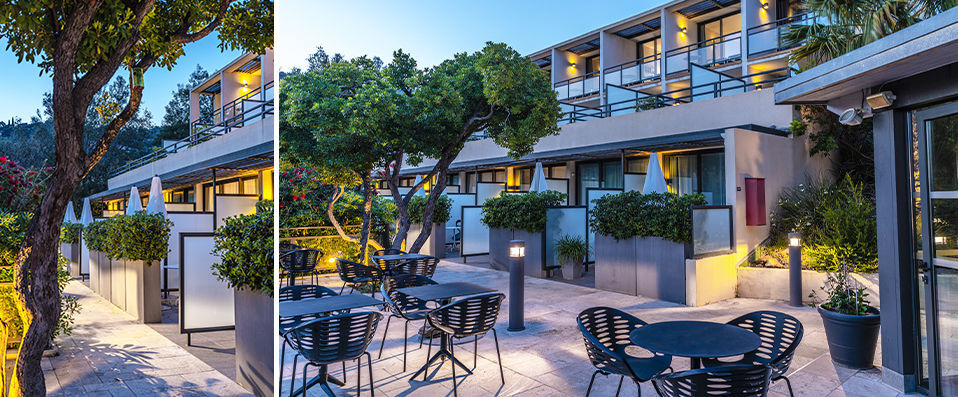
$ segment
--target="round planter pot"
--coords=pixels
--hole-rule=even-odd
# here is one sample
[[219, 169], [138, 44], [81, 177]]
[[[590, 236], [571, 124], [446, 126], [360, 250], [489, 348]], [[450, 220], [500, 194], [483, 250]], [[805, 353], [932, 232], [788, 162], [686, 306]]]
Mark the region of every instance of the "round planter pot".
[[877, 308], [869, 307], [870, 314], [859, 316], [839, 313], [824, 309], [819, 306], [818, 311], [822, 317], [831, 357], [834, 362], [855, 369], [865, 369], [873, 367], [873, 362], [880, 330], [880, 314]]
[[572, 261], [564, 260], [560, 261], [560, 264], [563, 278], [567, 280], [575, 280], [580, 279], [583, 273], [584, 267], [583, 262], [583, 258], [577, 261], [573, 260]]

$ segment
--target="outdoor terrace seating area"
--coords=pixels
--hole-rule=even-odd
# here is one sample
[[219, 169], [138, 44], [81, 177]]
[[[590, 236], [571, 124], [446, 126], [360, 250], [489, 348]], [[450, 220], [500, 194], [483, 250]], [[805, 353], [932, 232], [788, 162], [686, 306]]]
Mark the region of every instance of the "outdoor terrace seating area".
[[[307, 331], [330, 332], [332, 325], [342, 326], [345, 318], [357, 319], [350, 335], [358, 337], [351, 356], [316, 362], [322, 369], [309, 368], [304, 374], [320, 383], [328, 376], [329, 384], [308, 389], [304, 395], [315, 396], [369, 393], [371, 386], [377, 395], [584, 395], [603, 396], [668, 395], [688, 395], [689, 387], [709, 387], [717, 380], [726, 379], [749, 390], [762, 390], [768, 382], [768, 396], [788, 396], [790, 386], [796, 396], [898, 396], [897, 392], [882, 384], [878, 368], [858, 371], [832, 364], [820, 317], [812, 307], [790, 307], [782, 302], [739, 298], [695, 308], [542, 279], [525, 278], [525, 330], [508, 332], [509, 319], [509, 273], [441, 261], [432, 276], [389, 276], [387, 269], [379, 268], [383, 279], [405, 281], [384, 283], [376, 295], [386, 300], [372, 299], [373, 290], [361, 287], [360, 291], [310, 300], [288, 301], [286, 310], [281, 303], [280, 316], [311, 307], [332, 316], [317, 319], [286, 337]], [[294, 346], [283, 348], [282, 395], [304, 385], [303, 350]], [[316, 279], [317, 289], [341, 290], [344, 282], [340, 274]], [[419, 330], [427, 322], [442, 333], [420, 343]], [[404, 338], [379, 320], [406, 322]], [[475, 318], [471, 333], [450, 324], [464, 318]], [[687, 343], [709, 339], [721, 339], [723, 343]], [[720, 361], [707, 358], [722, 355], [732, 356]], [[711, 335], [701, 336], [703, 325]], [[334, 379], [346, 381], [344, 385], [333, 384]], [[458, 364], [448, 365], [454, 354]], [[294, 283], [313, 282], [308, 277]], [[434, 301], [450, 302], [443, 307]]]

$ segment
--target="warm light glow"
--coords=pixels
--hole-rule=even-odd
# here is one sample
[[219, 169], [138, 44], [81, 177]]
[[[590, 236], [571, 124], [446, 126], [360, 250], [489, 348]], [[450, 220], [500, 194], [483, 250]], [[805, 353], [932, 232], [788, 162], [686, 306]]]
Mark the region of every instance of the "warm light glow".
[[512, 246], [514, 247], [510, 247], [510, 256], [513, 257], [524, 257], [524, 246]]
[[680, 34], [684, 36], [687, 34], [687, 30], [688, 30], [686, 26], [682, 26], [684, 27], [681, 27]]
[[800, 239], [798, 238], [791, 238], [790, 241], [790, 245], [796, 247], [800, 246]]
[[762, 7], [764, 10], [768, 10], [770, 6], [769, 2], [765, 1], [767, 2], [763, 2]]
[[946, 244], [947, 241], [945, 237], [941, 236], [935, 236], [934, 240], [936, 245], [941, 245]]
[[249, 88], [245, 86], [241, 88], [241, 92], [244, 94], [248, 93], [249, 92]]

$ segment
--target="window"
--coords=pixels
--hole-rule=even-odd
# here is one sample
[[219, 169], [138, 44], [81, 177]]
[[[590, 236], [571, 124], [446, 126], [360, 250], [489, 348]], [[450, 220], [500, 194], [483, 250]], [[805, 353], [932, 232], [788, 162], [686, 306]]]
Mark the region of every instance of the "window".
[[626, 159], [627, 163], [626, 172], [630, 173], [639, 174], [646, 174], [649, 162], [649, 156], [641, 156], [639, 157], [634, 157]]
[[661, 38], [656, 38], [637, 43], [637, 59], [644, 59], [648, 57], [656, 56], [656, 60], [660, 54], [661, 48]]
[[458, 173], [454, 173], [447, 176], [447, 186], [459, 186], [460, 184], [460, 177]]
[[535, 168], [517, 168], [513, 169], [513, 185], [517, 186], [519, 191], [528, 191], [531, 186], [532, 180], [532, 175]]
[[180, 189], [169, 192], [166, 198], [166, 202], [171, 203], [191, 203], [195, 202], [195, 195], [194, 188], [188, 187], [189, 188]]
[[600, 57], [598, 55], [586, 58], [586, 75], [600, 70]]
[[[740, 19], [740, 13], [736, 13], [698, 24], [700, 41], [711, 41], [723, 36], [738, 32], [741, 30]], [[705, 43], [708, 45], [713, 43]]]
[[702, 193], [705, 197], [707, 202], [712, 205], [722, 205], [726, 204], [725, 189], [725, 183], [724, 152], [718, 151], [704, 151], [696, 153], [679, 154], [667, 156], [664, 162], [668, 168], [668, 180], [669, 191], [680, 195], [696, 193]]
[[619, 189], [623, 188], [623, 172], [621, 159], [582, 163], [578, 163], [577, 181], [578, 191], [577, 200], [580, 205], [586, 205], [586, 194], [588, 188], [596, 188]]

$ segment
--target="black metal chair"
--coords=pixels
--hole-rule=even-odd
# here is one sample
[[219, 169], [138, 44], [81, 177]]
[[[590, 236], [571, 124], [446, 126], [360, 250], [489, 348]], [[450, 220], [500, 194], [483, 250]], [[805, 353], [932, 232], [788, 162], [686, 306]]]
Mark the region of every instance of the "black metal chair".
[[[328, 296], [334, 296], [338, 295], [336, 292], [326, 287], [314, 285], [297, 285], [282, 287], [279, 292], [278, 298], [280, 302], [289, 301], [294, 301], [304, 299], [320, 298]], [[280, 363], [285, 363], [285, 350], [287, 343], [284, 335], [291, 329], [299, 325], [312, 320], [328, 316], [330, 313], [317, 313], [307, 315], [284, 317], [279, 317], [279, 336], [284, 337], [281, 349], [281, 358]], [[283, 365], [280, 365], [280, 382], [283, 378]], [[294, 358], [294, 372], [297, 363]]]
[[731, 365], [685, 371], [655, 376], [652, 381], [656, 391], [662, 397], [703, 397], [724, 396], [747, 397], [766, 397], [770, 381], [771, 369], [768, 365]]
[[351, 288], [350, 294], [354, 290], [359, 290], [362, 294], [362, 289], [370, 290], [373, 297], [375, 297], [375, 293], [383, 276], [383, 272], [379, 268], [365, 265], [336, 257], [336, 265], [340, 278], [344, 283], [340, 293], [342, 293], [347, 285]]
[[[389, 249], [384, 249], [375, 251], [371, 256], [394, 255], [406, 254], [406, 252], [398, 249], [387, 248]], [[375, 259], [377, 264], [384, 273], [390, 269], [390, 261], [379, 259]]]
[[607, 307], [593, 307], [583, 311], [578, 315], [577, 322], [579, 329], [583, 336], [589, 358], [596, 370], [592, 375], [587, 392], [587, 397], [590, 395], [596, 374], [602, 374], [606, 376], [612, 374], [621, 376], [616, 396], [618, 396], [624, 379], [628, 377], [634, 381], [641, 397], [641, 382], [647, 381], [670, 367], [672, 356], [651, 352], [652, 357], [637, 357], [627, 354], [626, 348], [633, 345], [629, 337], [631, 331], [647, 324], [643, 321], [623, 311]]
[[[494, 337], [502, 384], [505, 383], [504, 374], [498, 340], [497, 333], [494, 327], [497, 320], [501, 304], [505, 297], [503, 293], [486, 293], [467, 297], [432, 310], [427, 315], [427, 320], [430, 325], [452, 338], [460, 339], [470, 337], [476, 338], [474, 344], [477, 344], [478, 336], [492, 331]], [[456, 367], [453, 344], [450, 339], [448, 346], [452, 355], [452, 366], [454, 389], [454, 395], [457, 395]], [[433, 342], [430, 338], [430, 347]]]
[[[398, 276], [384, 278], [381, 288], [381, 293], [391, 313], [388, 317], [378, 358], [381, 358], [391, 318], [396, 317], [405, 320], [404, 333], [403, 371], [406, 371], [406, 361], [408, 334], [408, 326], [411, 321], [425, 320], [427, 313], [431, 310], [427, 305], [428, 301], [424, 301], [402, 293], [396, 290], [402, 288], [436, 284], [436, 282], [424, 276], [418, 275], [400, 275]], [[424, 339], [420, 336], [420, 348]]]
[[419, 275], [431, 278], [434, 274], [439, 263], [439, 259], [434, 257], [426, 257], [428, 258], [423, 258], [405, 261], [397, 265], [397, 266], [391, 270], [394, 275], [409, 274]]
[[[309, 386], [307, 382], [307, 370], [311, 365], [319, 368], [319, 378], [318, 382], [327, 395], [335, 397], [327, 382], [329, 364], [357, 360], [357, 395], [361, 389], [360, 375], [361, 371], [361, 356], [366, 355], [370, 380], [370, 392], [374, 396], [374, 388], [370, 354], [366, 351], [374, 336], [376, 328], [383, 315], [377, 312], [359, 312], [338, 315], [316, 319], [292, 328], [286, 335], [287, 341], [307, 362], [303, 369], [303, 395]], [[291, 386], [295, 384], [295, 367]]]
[[762, 339], [762, 345], [756, 350], [735, 361], [722, 361], [722, 359], [710, 358], [701, 360], [704, 367], [713, 367], [734, 364], [769, 365], [772, 371], [771, 378], [772, 383], [784, 378], [790, 394], [794, 396], [790, 382], [786, 375], [793, 358], [796, 349], [803, 337], [803, 325], [798, 319], [785, 313], [770, 311], [756, 311], [739, 317], [726, 323], [752, 331]]
[[[279, 264], [281, 269], [287, 276], [287, 285], [295, 285], [295, 278], [301, 275], [313, 273], [322, 255], [321, 251], [314, 249], [299, 249], [285, 253], [280, 256]], [[315, 274], [313, 281], [315, 284]]]

